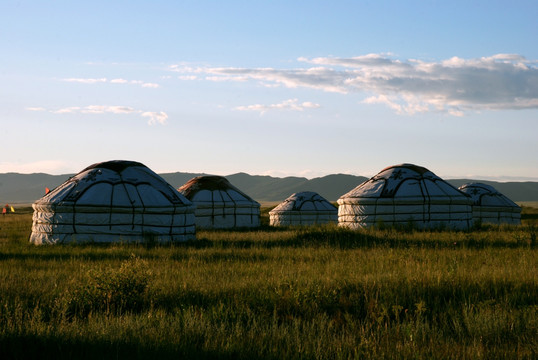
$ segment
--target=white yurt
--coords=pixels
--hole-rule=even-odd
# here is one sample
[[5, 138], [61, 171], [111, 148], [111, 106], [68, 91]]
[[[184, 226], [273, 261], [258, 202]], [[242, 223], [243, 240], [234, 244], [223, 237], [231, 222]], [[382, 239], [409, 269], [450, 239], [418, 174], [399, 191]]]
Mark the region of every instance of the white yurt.
[[270, 224], [272, 226], [305, 225], [324, 224], [338, 221], [338, 209], [332, 204], [324, 198], [315, 192], [306, 191], [293, 194], [269, 212]]
[[488, 223], [499, 224], [504, 223], [517, 225], [521, 224], [521, 208], [515, 203], [504, 195], [499, 192], [493, 187], [489, 185], [481, 183], [467, 183], [458, 188], [459, 190], [469, 195], [472, 199], [473, 203], [472, 207], [473, 215], [473, 221], [481, 223]]
[[472, 219], [471, 198], [443, 180], [427, 169], [413, 164], [401, 164], [386, 168], [341, 197], [338, 201], [339, 226], [355, 229], [377, 225], [397, 226], [409, 224], [418, 228], [436, 228], [467, 229], [471, 225]]
[[194, 205], [158, 175], [144, 165], [138, 162], [117, 160], [98, 163], [90, 166], [75, 175], [34, 203], [33, 225], [30, 241], [35, 244], [43, 244], [85, 242], [141, 242], [145, 241], [168, 242], [184, 241], [195, 239], [195, 224]]
[[260, 224], [260, 204], [231, 184], [225, 177], [210, 175], [194, 177], [177, 190], [195, 204], [196, 226], [202, 228], [215, 228], [220, 229], [242, 227], [258, 227]]

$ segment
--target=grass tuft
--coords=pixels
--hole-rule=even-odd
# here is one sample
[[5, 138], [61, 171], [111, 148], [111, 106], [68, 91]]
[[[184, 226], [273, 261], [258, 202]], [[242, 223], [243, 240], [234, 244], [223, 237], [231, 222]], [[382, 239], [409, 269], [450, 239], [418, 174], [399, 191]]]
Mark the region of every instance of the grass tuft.
[[83, 279], [71, 284], [69, 288], [64, 291], [58, 300], [58, 309], [65, 312], [66, 317], [79, 317], [84, 318], [93, 313], [102, 313], [106, 315], [120, 315], [126, 313], [139, 312], [151, 303], [148, 290], [151, 279], [151, 273], [146, 261], [132, 254], [129, 259], [122, 262], [119, 268], [93, 268], [88, 271]]

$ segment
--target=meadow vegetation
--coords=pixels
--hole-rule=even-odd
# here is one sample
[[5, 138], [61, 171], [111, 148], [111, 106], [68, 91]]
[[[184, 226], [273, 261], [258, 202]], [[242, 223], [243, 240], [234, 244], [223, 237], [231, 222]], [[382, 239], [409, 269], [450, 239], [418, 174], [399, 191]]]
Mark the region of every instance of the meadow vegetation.
[[141, 244], [34, 246], [28, 243], [31, 225], [31, 209], [21, 209], [0, 219], [0, 358], [175, 358], [348, 359], [352, 358], [477, 359], [501, 358], [534, 359], [538, 357], [538, 254], [536, 244], [538, 228], [538, 209], [524, 207], [522, 226], [484, 226], [466, 232], [420, 231], [410, 228], [351, 231], [332, 226], [273, 228], [267, 226], [267, 208], [263, 213], [261, 229], [230, 231], [198, 231], [196, 242], [173, 245]]

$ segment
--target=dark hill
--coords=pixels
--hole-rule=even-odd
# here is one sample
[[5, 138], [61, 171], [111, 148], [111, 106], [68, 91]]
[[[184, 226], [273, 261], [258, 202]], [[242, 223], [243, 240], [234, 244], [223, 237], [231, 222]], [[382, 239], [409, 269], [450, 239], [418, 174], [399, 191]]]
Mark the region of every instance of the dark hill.
[[324, 177], [311, 179], [300, 177], [292, 177], [278, 178], [267, 176], [253, 176], [243, 173], [226, 176], [229, 181], [253, 198], [259, 201], [273, 202], [277, 201], [280, 202], [294, 193], [302, 191], [313, 191], [318, 193], [322, 196], [331, 201], [335, 201], [342, 195], [355, 187], [368, 178], [358, 176], [338, 174], [339, 175], [329, 175]]
[[[231, 183], [256, 200], [262, 202], [280, 202], [295, 192], [304, 191], [315, 191], [330, 201], [336, 201], [339, 197], [368, 179], [365, 177], [342, 174], [337, 174], [311, 179], [300, 177], [288, 177], [280, 178], [268, 176], [250, 175], [243, 172], [226, 176]], [[52, 175], [40, 173], [31, 174], [5, 173], [0, 175], [0, 203], [31, 203], [38, 199], [45, 194], [45, 188], [53, 189], [68, 179], [73, 174], [59, 175]], [[538, 182], [508, 182], [478, 181], [490, 185], [514, 201], [538, 201]], [[175, 172], [159, 174], [174, 187], [178, 188], [192, 178], [204, 174]], [[458, 179], [447, 180], [456, 187], [468, 182], [477, 182], [476, 180]]]
[[31, 203], [38, 199], [44, 195], [47, 187], [51, 190], [66, 181], [73, 174], [61, 175], [52, 175], [41, 173], [28, 174], [10, 173], [0, 174], [0, 203]]

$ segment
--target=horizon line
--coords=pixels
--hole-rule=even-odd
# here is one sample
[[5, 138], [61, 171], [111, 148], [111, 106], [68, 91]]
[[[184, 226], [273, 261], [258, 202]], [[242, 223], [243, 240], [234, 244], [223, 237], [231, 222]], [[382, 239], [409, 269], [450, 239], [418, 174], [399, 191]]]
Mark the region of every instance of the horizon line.
[[[245, 174], [249, 176], [266, 176], [274, 178], [284, 178], [293, 177], [304, 178], [308, 180], [336, 175], [343, 175], [359, 177], [363, 177], [369, 179], [376, 175], [362, 175], [342, 172], [332, 173], [328, 173], [323, 175], [308, 177], [308, 176], [293, 174], [282, 175], [262, 174], [253, 174], [243, 171], [226, 174], [221, 174], [205, 172], [191, 171], [155, 171], [158, 175], [180, 173], [198, 175], [216, 175], [225, 177], [240, 174]], [[510, 176], [502, 175], [498, 176], [484, 175], [444, 175], [436, 175], [445, 180], [466, 180], [504, 182], [538, 182], [538, 177], [516, 176]], [[14, 174], [23, 175], [32, 175], [41, 174], [53, 176], [71, 176], [76, 174], [79, 172], [63, 173], [31, 172], [22, 172], [11, 171], [7, 172], [1, 172], [0, 175]]]

